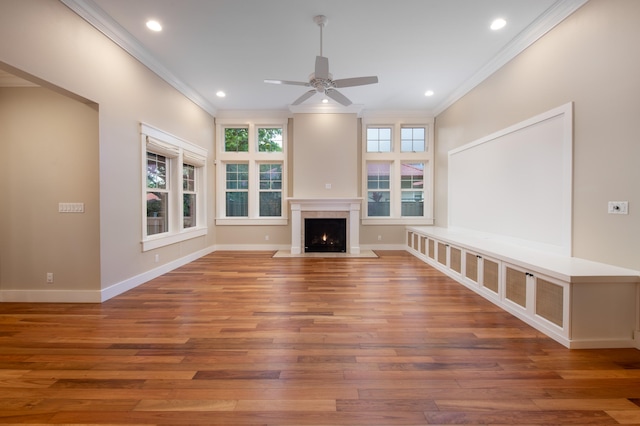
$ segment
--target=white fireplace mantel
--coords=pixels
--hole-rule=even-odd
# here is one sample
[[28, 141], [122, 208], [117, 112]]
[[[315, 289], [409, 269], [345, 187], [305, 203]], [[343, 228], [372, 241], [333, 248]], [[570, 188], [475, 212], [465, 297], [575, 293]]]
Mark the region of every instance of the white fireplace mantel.
[[317, 199], [299, 198], [288, 198], [291, 211], [291, 254], [301, 254], [303, 243], [302, 239], [303, 219], [303, 212], [316, 212], [321, 218], [323, 212], [347, 212], [347, 251], [351, 254], [360, 254], [359, 236], [360, 214], [362, 198], [321, 198]]

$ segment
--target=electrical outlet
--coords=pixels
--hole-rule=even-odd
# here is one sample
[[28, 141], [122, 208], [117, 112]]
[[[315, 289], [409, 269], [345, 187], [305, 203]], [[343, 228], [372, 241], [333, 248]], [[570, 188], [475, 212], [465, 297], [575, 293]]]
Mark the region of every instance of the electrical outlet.
[[611, 201], [609, 202], [608, 203], [608, 213], [611, 214], [628, 214], [628, 202], [626, 201]]
[[265, 235], [265, 241], [268, 241], [269, 239], [269, 235]]
[[155, 259], [155, 263], [158, 263], [160, 261], [160, 257], [159, 254], [155, 254], [154, 261]]
[[53, 283], [54, 283], [54, 274], [51, 272], [47, 272], [46, 275], [46, 282], [50, 284]]
[[382, 240], [382, 235], [378, 235], [377, 240], [378, 238], [378, 241]]

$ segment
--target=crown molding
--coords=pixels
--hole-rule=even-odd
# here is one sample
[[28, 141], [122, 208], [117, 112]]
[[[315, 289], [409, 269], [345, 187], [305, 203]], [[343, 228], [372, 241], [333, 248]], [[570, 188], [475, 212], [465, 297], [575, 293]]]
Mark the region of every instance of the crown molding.
[[482, 67], [459, 87], [439, 105], [434, 110], [434, 115], [437, 116], [510, 61], [517, 56], [552, 29], [585, 4], [589, 0], [558, 0], [543, 14], [526, 28], [486, 64]]
[[217, 114], [217, 109], [207, 100], [196, 91], [177, 77], [164, 66], [143, 47], [131, 34], [118, 24], [103, 10], [91, 0], [59, 0], [65, 5], [127, 52], [197, 105], [213, 116]]

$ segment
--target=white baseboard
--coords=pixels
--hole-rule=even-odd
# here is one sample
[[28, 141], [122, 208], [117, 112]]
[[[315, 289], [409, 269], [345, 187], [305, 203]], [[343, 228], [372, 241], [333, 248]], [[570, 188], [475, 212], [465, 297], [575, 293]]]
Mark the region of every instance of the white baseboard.
[[101, 303], [99, 290], [46, 290], [28, 289], [30, 290], [0, 290], [0, 302], [29, 303]]
[[103, 302], [123, 293], [175, 269], [191, 262], [210, 253], [215, 251], [215, 247], [209, 247], [193, 253], [186, 256], [162, 265], [158, 267], [110, 286], [100, 291], [100, 302]]
[[33, 303], [101, 303], [136, 287], [159, 276], [191, 262], [216, 250], [213, 246], [190, 254], [182, 258], [172, 261], [133, 277], [127, 279], [101, 290], [37, 290], [33, 289], [23, 290], [0, 290], [0, 302]]

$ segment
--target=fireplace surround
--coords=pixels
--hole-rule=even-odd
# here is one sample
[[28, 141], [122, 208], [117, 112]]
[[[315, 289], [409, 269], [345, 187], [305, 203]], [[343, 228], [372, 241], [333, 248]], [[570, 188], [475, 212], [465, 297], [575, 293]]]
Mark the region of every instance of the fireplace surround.
[[342, 218], [346, 219], [346, 253], [355, 254], [360, 254], [359, 235], [361, 198], [326, 198], [310, 199], [292, 198], [287, 201], [289, 201], [291, 213], [291, 254], [300, 254], [304, 252], [304, 219], [309, 218]]

